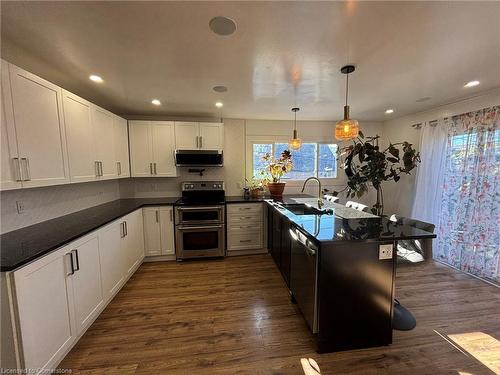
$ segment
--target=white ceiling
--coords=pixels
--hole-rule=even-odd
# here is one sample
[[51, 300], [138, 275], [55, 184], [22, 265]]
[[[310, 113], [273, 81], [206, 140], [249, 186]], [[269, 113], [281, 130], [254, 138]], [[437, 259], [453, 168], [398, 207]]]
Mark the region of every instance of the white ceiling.
[[[124, 114], [207, 116], [220, 115], [214, 104], [218, 100], [224, 102], [223, 117], [266, 119], [292, 119], [291, 107], [300, 106], [299, 119], [335, 120], [342, 116], [345, 77], [338, 71], [343, 64], [354, 63], [358, 69], [350, 77], [351, 116], [363, 120], [386, 120], [385, 109], [394, 108], [393, 118], [500, 87], [500, 2], [187, 2], [2, 2], [2, 57], [117, 113]], [[234, 19], [238, 26], [235, 34], [223, 37], [212, 33], [208, 25], [210, 18], [221, 15]], [[230, 91], [218, 95], [210, 89], [216, 85], [226, 85]], [[482, 85], [467, 90], [463, 86], [468, 80], [480, 80]], [[105, 81], [101, 85], [88, 80], [89, 74], [99, 74]], [[150, 103], [152, 98], [159, 98], [164, 105], [156, 107]], [[433, 98], [421, 103], [415, 101], [423, 96]]]

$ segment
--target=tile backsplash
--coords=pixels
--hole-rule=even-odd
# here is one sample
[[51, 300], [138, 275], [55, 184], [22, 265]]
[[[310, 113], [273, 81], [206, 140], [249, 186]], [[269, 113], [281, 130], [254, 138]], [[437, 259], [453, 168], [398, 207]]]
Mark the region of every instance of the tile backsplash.
[[[1, 233], [4, 233], [84, 209], [121, 198], [118, 179], [110, 181], [104, 181], [52, 186], [48, 187], [3, 191], [0, 193], [1, 201], [1, 208], [0, 225]], [[18, 203], [22, 206], [23, 211], [19, 214], [17, 207]]]

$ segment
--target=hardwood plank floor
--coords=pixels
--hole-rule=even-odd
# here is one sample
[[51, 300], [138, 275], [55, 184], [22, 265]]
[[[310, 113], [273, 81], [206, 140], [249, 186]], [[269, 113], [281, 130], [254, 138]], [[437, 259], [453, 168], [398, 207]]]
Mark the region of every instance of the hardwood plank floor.
[[399, 267], [397, 274], [397, 298], [416, 315], [418, 325], [413, 331], [394, 333], [393, 346], [318, 355], [314, 350], [312, 338], [297, 307], [290, 303], [287, 289], [270, 256], [258, 255], [204, 261], [153, 263], [144, 263], [59, 366], [72, 369], [75, 374], [301, 374], [300, 357], [310, 357], [317, 361], [323, 374], [487, 374], [500, 373], [500, 350], [497, 350], [500, 338], [500, 289], [436, 263], [411, 267]]

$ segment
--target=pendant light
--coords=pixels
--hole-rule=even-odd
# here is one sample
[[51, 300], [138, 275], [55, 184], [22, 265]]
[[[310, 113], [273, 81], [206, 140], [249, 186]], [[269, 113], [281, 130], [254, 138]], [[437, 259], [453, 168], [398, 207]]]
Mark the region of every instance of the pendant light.
[[296, 107], [295, 107], [291, 109], [294, 114], [294, 126], [293, 137], [289, 142], [289, 148], [293, 150], [297, 150], [301, 148], [302, 143], [301, 139], [297, 137], [297, 125], [296, 127], [297, 118], [296, 120], [297, 113], [300, 109]]
[[338, 140], [347, 140], [352, 139], [357, 137], [359, 133], [359, 126], [358, 121], [349, 118], [348, 94], [349, 82], [348, 80], [349, 74], [355, 71], [355, 66], [351, 65], [346, 65], [341, 68], [341, 73], [346, 74], [346, 103], [344, 107], [344, 116], [343, 120], [338, 121], [336, 125], [335, 132], [335, 138]]

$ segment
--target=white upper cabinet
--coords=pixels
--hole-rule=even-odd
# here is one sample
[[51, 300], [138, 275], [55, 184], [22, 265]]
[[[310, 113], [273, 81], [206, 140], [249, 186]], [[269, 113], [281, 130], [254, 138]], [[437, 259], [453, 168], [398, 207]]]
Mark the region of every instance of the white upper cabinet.
[[96, 180], [98, 175], [98, 169], [96, 163], [96, 151], [94, 145], [94, 134], [91, 119], [91, 103], [69, 92], [63, 90], [63, 104], [69, 162], [69, 166], [71, 182], [83, 182]]
[[224, 139], [223, 124], [219, 123], [199, 123], [200, 149], [209, 150], [222, 150], [224, 145]]
[[115, 150], [115, 139], [114, 141], [115, 132], [113, 114], [99, 107], [92, 105], [91, 110], [91, 119], [93, 131], [94, 144], [96, 151], [96, 160], [99, 164], [99, 179], [109, 179], [117, 177], [117, 172]]
[[175, 136], [174, 123], [166, 121], [129, 121], [130, 148], [131, 174], [132, 177], [177, 177], [177, 172], [174, 160], [174, 148]]
[[174, 155], [175, 149], [174, 143], [175, 137], [174, 122], [159, 121], [151, 122], [152, 145], [154, 165], [154, 170], [155, 176], [162, 177], [167, 177], [176, 176], [176, 171]]
[[223, 150], [224, 146], [224, 138], [223, 123], [208, 123], [186, 122], [175, 122], [175, 137], [176, 149], [184, 149], [193, 150], [197, 149], [206, 150]]
[[[5, 96], [10, 101], [10, 88], [8, 70], [8, 64], [2, 60], [2, 76], [1, 83], [2, 85], [0, 109], [1, 113], [0, 123], [1, 159], [0, 171], [1, 175], [1, 190], [16, 189], [22, 187], [20, 166], [19, 159], [19, 155], [17, 149], [17, 143], [14, 124], [11, 122], [7, 122], [6, 110], [12, 110], [12, 104], [6, 106], [4, 98]], [[13, 118], [12, 114], [8, 117]]]
[[128, 131], [127, 120], [124, 119], [118, 116], [114, 116], [114, 129], [115, 137], [114, 135], [115, 143], [115, 156], [116, 166], [118, 178], [130, 177], [129, 154], [128, 135]]
[[[13, 124], [17, 141], [22, 182], [22, 187], [31, 187], [70, 183], [65, 131], [62, 107], [62, 90], [57, 86], [9, 63], [9, 75], [11, 88], [12, 110], [5, 110], [7, 124]], [[13, 133], [8, 135], [13, 137]]]
[[186, 149], [191, 150], [199, 148], [199, 128], [197, 122], [175, 122], [175, 149]]

